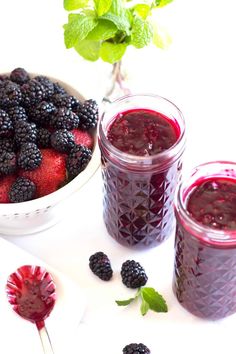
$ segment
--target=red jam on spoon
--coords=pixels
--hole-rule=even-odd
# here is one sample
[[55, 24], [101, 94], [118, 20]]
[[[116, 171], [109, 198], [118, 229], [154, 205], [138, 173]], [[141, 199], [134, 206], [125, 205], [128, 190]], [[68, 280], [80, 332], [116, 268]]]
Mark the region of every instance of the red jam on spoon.
[[[45, 268], [39, 266], [25, 265], [16, 270], [15, 272], [10, 275], [7, 281], [6, 290], [8, 300], [15, 312], [23, 318], [32, 322], [35, 323], [39, 332], [44, 350], [45, 353], [53, 353], [48, 335], [46, 329], [44, 321], [50, 314], [55, 304], [56, 298], [56, 288], [52, 277]], [[44, 343], [46, 339], [50, 343]]]

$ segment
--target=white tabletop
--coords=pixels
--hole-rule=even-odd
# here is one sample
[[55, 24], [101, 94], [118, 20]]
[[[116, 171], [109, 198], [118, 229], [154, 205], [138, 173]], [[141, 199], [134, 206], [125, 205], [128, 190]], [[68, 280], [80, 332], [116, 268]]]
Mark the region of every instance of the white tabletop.
[[[78, 328], [78, 343], [81, 353], [121, 353], [124, 345], [134, 341], [144, 342], [152, 349], [152, 353], [163, 353], [172, 350], [180, 354], [206, 352], [213, 349], [215, 354], [224, 352], [228, 354], [234, 353], [232, 332], [236, 317], [232, 316], [224, 321], [212, 322], [202, 321], [189, 314], [179, 306], [171, 290], [171, 284], [173, 265], [173, 236], [160, 247], [144, 251], [135, 251], [119, 245], [108, 236], [102, 218], [102, 185], [100, 169], [96, 174], [78, 194], [63, 220], [52, 228], [38, 234], [21, 237], [4, 237], [9, 241], [24, 249], [65, 274], [79, 284], [84, 291], [87, 298], [87, 307], [81, 324]], [[191, 0], [175, 0], [172, 4], [160, 11], [157, 18], [169, 31], [173, 39], [173, 44], [168, 50], [164, 51], [151, 47], [143, 50], [128, 50], [125, 64], [129, 69], [129, 82], [134, 92], [151, 92], [167, 97], [178, 105], [186, 118], [188, 140], [185, 158], [184, 171], [202, 162], [219, 159], [228, 160], [235, 160], [236, 103], [236, 62], [235, 39], [236, 27], [234, 7], [234, 0], [209, 0], [202, 2]], [[85, 97], [100, 99], [105, 89], [110, 66], [100, 61], [95, 63], [86, 62], [72, 50], [66, 50], [64, 46], [62, 25], [66, 22], [66, 14], [61, 1], [55, 0], [47, 1], [14, 0], [0, 2], [0, 32], [1, 36], [0, 63], [0, 72], [10, 71], [16, 67], [24, 67], [29, 71], [57, 77], [76, 87]], [[154, 287], [165, 296], [170, 310], [167, 314], [148, 313], [143, 319], [137, 307], [118, 308], [114, 302], [115, 299], [123, 298], [132, 294], [120, 283], [119, 272], [121, 264], [125, 259], [136, 259], [143, 265], [149, 276], [149, 285]], [[99, 249], [110, 255], [115, 275], [112, 281], [105, 284], [92, 275], [88, 267], [88, 257]]]

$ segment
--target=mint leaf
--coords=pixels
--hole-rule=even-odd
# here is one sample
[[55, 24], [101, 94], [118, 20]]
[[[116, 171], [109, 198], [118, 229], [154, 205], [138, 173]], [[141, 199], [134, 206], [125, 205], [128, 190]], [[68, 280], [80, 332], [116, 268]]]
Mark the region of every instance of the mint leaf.
[[106, 62], [113, 64], [119, 61], [120, 61], [126, 50], [127, 44], [123, 43], [118, 44], [107, 42], [103, 42], [101, 46], [100, 53], [101, 58]]
[[117, 305], [120, 306], [126, 306], [130, 304], [130, 303], [136, 299], [136, 297], [133, 297], [135, 298], [131, 298], [126, 300], [116, 300]]
[[165, 6], [173, 1], [174, 0], [155, 0], [154, 2], [154, 6], [157, 7], [161, 7]]
[[64, 25], [64, 37], [66, 48], [70, 48], [77, 44], [77, 42], [83, 40], [94, 27], [96, 26], [97, 22], [95, 19], [94, 14], [92, 11], [88, 11], [78, 14], [69, 14], [68, 19], [68, 23]]
[[154, 24], [153, 27], [154, 30], [153, 35], [153, 44], [155, 45], [159, 48], [164, 49], [168, 48], [172, 41], [171, 37], [167, 31], [163, 28]]
[[149, 309], [149, 305], [143, 298], [142, 296], [142, 301], [140, 309], [141, 311], [141, 313], [143, 316], [147, 314], [145, 313], [147, 313]]
[[95, 6], [98, 16], [101, 16], [106, 13], [110, 9], [112, 2], [112, 0], [94, 0]]
[[88, 4], [89, 0], [64, 0], [64, 6], [65, 10], [70, 11], [71, 11], [81, 8], [86, 7]]
[[146, 19], [147, 17], [150, 13], [150, 6], [147, 4], [138, 4], [134, 7], [134, 11], [143, 19]]
[[97, 26], [90, 32], [86, 38], [86, 39], [96, 41], [101, 41], [106, 40], [110, 38], [114, 37], [117, 31], [117, 28], [115, 24], [107, 20], [100, 20], [99, 18]]
[[122, 14], [124, 10], [123, 0], [112, 0], [112, 2], [110, 10], [111, 12], [119, 16], [122, 15]]
[[141, 287], [141, 295], [144, 301], [148, 303], [150, 309], [156, 312], [167, 312], [168, 310], [168, 308], [166, 302], [162, 296], [157, 292], [156, 292], [154, 288], [147, 287], [143, 287], [142, 289]]
[[113, 0], [110, 9], [106, 14], [102, 16], [102, 18], [110, 21], [113, 22], [120, 31], [124, 31], [128, 36], [130, 33], [130, 19], [128, 15], [128, 10], [125, 9], [122, 0]]
[[130, 32], [130, 24], [126, 15], [124, 15], [124, 14], [120, 16], [110, 12], [107, 13], [100, 18], [111, 21], [112, 23], [116, 25], [117, 29], [118, 29], [127, 33], [128, 35]]
[[137, 16], [136, 16], [133, 23], [131, 35], [131, 44], [135, 46], [137, 48], [142, 48], [150, 43], [151, 40], [153, 36], [153, 32], [152, 25], [148, 22]]
[[74, 48], [81, 56], [87, 60], [94, 61], [98, 60], [99, 56], [100, 48], [100, 43], [96, 41], [88, 40], [82, 40], [77, 43]]

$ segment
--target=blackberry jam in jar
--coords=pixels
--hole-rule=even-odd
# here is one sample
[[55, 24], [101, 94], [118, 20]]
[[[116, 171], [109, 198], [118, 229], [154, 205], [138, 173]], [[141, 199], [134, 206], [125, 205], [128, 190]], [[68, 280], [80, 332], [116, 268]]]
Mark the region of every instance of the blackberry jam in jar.
[[195, 168], [190, 177], [179, 185], [175, 209], [177, 221], [175, 245], [175, 265], [173, 285], [174, 292], [179, 302], [189, 311], [193, 314], [200, 317], [213, 320], [220, 319], [236, 312], [236, 163], [219, 161], [201, 165]]
[[179, 180], [182, 164], [182, 156], [185, 146], [185, 123], [181, 112], [174, 104], [162, 97], [153, 95], [130, 95], [121, 98], [110, 104], [100, 120], [99, 129], [99, 143], [102, 159], [102, 173], [104, 185], [104, 207], [103, 212], [105, 224], [109, 234], [120, 243], [127, 246], [139, 246], [143, 247], [156, 246], [169, 237], [174, 228], [174, 217], [173, 202], [176, 186]]

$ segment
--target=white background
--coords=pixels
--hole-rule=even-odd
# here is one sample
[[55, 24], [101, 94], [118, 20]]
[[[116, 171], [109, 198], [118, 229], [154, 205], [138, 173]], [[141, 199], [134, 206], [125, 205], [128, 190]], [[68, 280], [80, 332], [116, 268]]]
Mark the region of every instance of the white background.
[[[23, 248], [63, 272], [78, 283], [87, 296], [87, 308], [82, 322], [78, 329], [78, 352], [85, 354], [95, 352], [120, 354], [123, 346], [133, 341], [142, 341], [149, 346], [153, 354], [173, 351], [180, 354], [213, 352], [217, 354], [224, 352], [228, 354], [235, 353], [234, 336], [236, 316], [216, 322], [201, 321], [187, 313], [178, 304], [171, 291], [171, 283], [173, 264], [173, 236], [164, 244], [157, 248], [141, 252], [128, 249], [118, 245], [107, 235], [102, 219], [102, 199], [100, 170], [94, 177], [79, 193], [74, 203], [62, 222], [49, 230], [36, 235], [21, 237], [5, 237], [10, 241]], [[235, 160], [236, 104], [236, 57], [235, 44], [236, 26], [234, 6], [235, 0], [209, 0], [205, 1], [183, 0], [177, 0], [157, 13], [157, 20], [167, 28], [174, 42], [169, 49], [164, 51], [152, 47], [142, 50], [128, 50], [125, 63], [129, 70], [129, 79], [134, 92], [151, 92], [167, 97], [178, 105], [186, 119], [188, 139], [184, 169], [189, 169], [202, 162], [218, 159]], [[66, 22], [66, 13], [63, 9], [62, 1], [54, 0], [18, 0], [6, 1], [0, 0], [0, 71], [5, 72], [20, 66], [24, 67], [29, 71], [57, 77], [76, 87], [85, 97], [101, 98], [106, 88], [110, 65], [100, 62], [92, 63], [84, 61], [72, 50], [66, 50], [64, 46], [62, 25]], [[165, 314], [148, 313], [143, 319], [139, 313], [137, 306], [121, 309], [114, 304], [115, 299], [132, 295], [120, 282], [119, 271], [122, 262], [128, 258], [139, 260], [149, 275], [149, 285], [154, 287], [164, 295], [169, 305], [169, 312]], [[104, 284], [93, 276], [88, 269], [88, 257], [97, 250], [102, 250], [110, 256], [115, 274], [111, 282]]]

